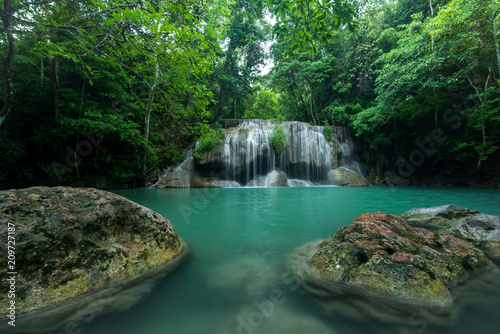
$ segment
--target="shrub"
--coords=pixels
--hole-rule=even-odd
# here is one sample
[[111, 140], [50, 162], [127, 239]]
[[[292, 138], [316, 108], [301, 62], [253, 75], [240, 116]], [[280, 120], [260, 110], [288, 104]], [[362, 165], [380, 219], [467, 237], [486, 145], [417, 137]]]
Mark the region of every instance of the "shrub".
[[269, 143], [271, 147], [276, 153], [281, 154], [284, 150], [286, 146], [286, 134], [282, 126], [276, 125], [275, 129], [269, 138]]
[[197, 161], [201, 160], [204, 153], [213, 149], [214, 149], [216, 145], [220, 144], [225, 137], [225, 130], [220, 128], [216, 130], [211, 129], [207, 133], [203, 135], [197, 148], [193, 149], [193, 158]]
[[326, 141], [330, 141], [332, 137], [333, 134], [332, 129], [329, 125], [325, 125], [323, 129], [323, 133], [325, 137], [328, 140]]

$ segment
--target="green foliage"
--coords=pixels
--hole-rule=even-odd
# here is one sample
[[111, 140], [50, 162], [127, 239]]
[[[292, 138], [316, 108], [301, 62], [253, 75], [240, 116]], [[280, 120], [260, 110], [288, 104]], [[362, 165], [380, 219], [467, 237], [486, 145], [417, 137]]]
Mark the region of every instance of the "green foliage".
[[[136, 1], [102, 0], [63, 1], [16, 1], [11, 14], [15, 30], [15, 53], [10, 66], [14, 91], [12, 110], [0, 125], [0, 175], [2, 187], [19, 187], [34, 184], [102, 185], [139, 186], [143, 168], [153, 171], [178, 163], [186, 149], [199, 137], [201, 142], [194, 154], [199, 158], [221, 141], [221, 130], [207, 126], [221, 118], [259, 118], [277, 121], [291, 120], [350, 127], [371, 149], [384, 149], [394, 153], [394, 162], [405, 158], [416, 149], [415, 139], [431, 138], [434, 128], [444, 129], [447, 138], [430, 153], [434, 162], [475, 159], [480, 163], [500, 148], [500, 62], [497, 57], [500, 27], [498, 0], [397, 0], [393, 1], [301, 0], [169, 1]], [[273, 136], [277, 152], [282, 152], [287, 140], [278, 125]], [[259, 77], [259, 70], [270, 55], [275, 65], [268, 76]], [[7, 29], [1, 26], [0, 54], [8, 54]], [[273, 30], [266, 21], [264, 3], [277, 20]], [[273, 36], [275, 41], [268, 56], [265, 46]], [[54, 161], [62, 165], [58, 172], [51, 167]], [[0, 87], [6, 87], [6, 78], [0, 75]], [[329, 130], [325, 125], [324, 136], [329, 139]], [[84, 151], [85, 141], [90, 143], [90, 150]], [[5, 101], [7, 96], [1, 91], [0, 100]]]
[[266, 43], [271, 41], [271, 28], [265, 17], [264, 7], [255, 5], [251, 0], [237, 0], [230, 3], [231, 14], [223, 52], [219, 53], [220, 60], [214, 74], [214, 90], [216, 94], [216, 102], [213, 106], [212, 122], [221, 118], [242, 118], [246, 110], [245, 100], [252, 94], [252, 84], [256, 82], [260, 68], [265, 65], [266, 50]]
[[294, 57], [297, 52], [301, 51], [306, 52], [312, 55], [318, 52], [318, 44], [324, 44], [331, 43], [335, 36], [334, 31], [345, 28], [354, 33], [359, 23], [353, 20], [357, 4], [346, 0], [323, 0], [319, 1], [315, 0], [267, 0], [266, 4], [277, 19], [277, 22], [273, 28], [273, 32], [279, 38], [283, 38], [289, 45], [289, 49], [285, 51], [285, 56], [289, 58]]
[[281, 105], [282, 102], [281, 95], [276, 93], [269, 89], [263, 88], [259, 85], [254, 87], [253, 88], [253, 93], [247, 98], [246, 105], [246, 109], [244, 115], [244, 119], [262, 119], [276, 121], [283, 121], [284, 117]]
[[269, 144], [273, 151], [274, 151], [278, 154], [284, 153], [283, 152], [286, 146], [286, 134], [284, 131], [283, 127], [279, 125], [276, 125], [274, 130], [273, 132], [269, 138]]
[[193, 158], [197, 161], [201, 160], [204, 153], [209, 151], [213, 149], [223, 141], [225, 137], [225, 133], [224, 129], [219, 129], [215, 130], [211, 129], [200, 138], [198, 146], [193, 150]]
[[333, 133], [332, 129], [329, 125], [325, 125], [323, 128], [323, 133], [327, 141], [330, 141], [332, 137]]
[[[205, 4], [194, 1], [130, 1], [126, 3], [119, 1], [84, 0], [86, 1], [22, 2], [16, 4], [13, 15], [24, 22], [16, 21], [16, 51], [11, 67], [15, 90], [13, 110], [1, 125], [0, 150], [8, 159], [1, 162], [2, 187], [16, 187], [25, 185], [34, 180], [47, 184], [85, 184], [95, 179], [103, 179], [120, 187], [139, 185], [138, 180], [142, 179], [141, 164], [149, 170], [175, 163], [189, 144], [201, 134], [210, 115], [207, 107], [213, 102], [213, 93], [208, 87], [210, 78], [216, 66], [217, 56], [229, 14], [226, 1], [211, 1]], [[92, 141], [86, 137], [88, 133], [99, 133], [103, 140]], [[53, 163], [61, 164], [58, 171], [51, 168]], [[6, 44], [0, 41], [0, 53], [5, 50]], [[0, 84], [5, 88], [5, 79], [0, 76]], [[85, 141], [90, 142], [90, 147], [81, 148]], [[17, 171], [25, 171], [28, 178], [24, 177]]]

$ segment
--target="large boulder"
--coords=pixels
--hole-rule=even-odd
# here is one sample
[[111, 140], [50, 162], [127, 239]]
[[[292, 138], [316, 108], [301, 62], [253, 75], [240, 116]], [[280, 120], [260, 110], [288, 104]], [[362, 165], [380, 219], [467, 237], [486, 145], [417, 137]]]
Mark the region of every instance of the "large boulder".
[[439, 231], [442, 233], [449, 234], [470, 242], [480, 249], [491, 259], [496, 262], [500, 262], [500, 217], [483, 214], [479, 214], [475, 215], [472, 215], [459, 220], [451, 226]]
[[[181, 259], [185, 248], [183, 241], [179, 238], [170, 221], [153, 211], [115, 194], [94, 189], [59, 187], [54, 188], [42, 187], [36, 187], [27, 189], [0, 191], [0, 258], [7, 259], [7, 243], [9, 232], [15, 231], [15, 266], [8, 271], [17, 271], [15, 279], [16, 300], [15, 298], [16, 316], [36, 311], [35, 315], [43, 314], [43, 310], [53, 310], [55, 306], [90, 296], [93, 292], [113, 286], [124, 286], [154, 271], [169, 269]], [[4, 279], [0, 289], [0, 303], [7, 306], [7, 285]], [[5, 318], [7, 308], [0, 309], [0, 319]]]
[[310, 260], [308, 275], [333, 292], [341, 291], [361, 295], [369, 295], [407, 305], [419, 305], [430, 306], [435, 305], [451, 306], [452, 298], [448, 288], [466, 279], [470, 273], [489, 266], [491, 262], [481, 251], [468, 243], [454, 236], [437, 234], [425, 229], [412, 227], [399, 217], [378, 212], [363, 215], [354, 220], [349, 227], [344, 227], [327, 240], [320, 244], [319, 248]]
[[271, 172], [266, 176], [265, 185], [267, 187], [288, 187], [288, 180], [287, 175], [282, 171], [280, 170], [276, 170]]
[[401, 216], [410, 225], [437, 229], [451, 226], [460, 219], [473, 215], [479, 214], [478, 210], [471, 210], [459, 206], [449, 205], [443, 205], [443, 206], [424, 208], [416, 208], [403, 213]]
[[362, 178], [359, 174], [347, 168], [343, 167], [339, 167], [330, 171], [328, 175], [328, 181], [336, 185], [343, 186], [349, 186], [353, 187], [364, 186], [369, 186], [368, 182]]

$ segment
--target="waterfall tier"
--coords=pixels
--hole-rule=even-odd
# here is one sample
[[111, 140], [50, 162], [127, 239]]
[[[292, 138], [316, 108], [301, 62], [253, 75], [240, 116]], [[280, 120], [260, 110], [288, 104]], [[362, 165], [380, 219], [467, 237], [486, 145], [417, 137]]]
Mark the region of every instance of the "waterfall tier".
[[[332, 184], [330, 175], [331, 170], [343, 165], [361, 175], [360, 170], [354, 159], [352, 141], [347, 129], [340, 127], [334, 127], [332, 139], [328, 141], [323, 133], [323, 126], [313, 126], [306, 123], [296, 122], [276, 122], [261, 120], [225, 120], [223, 123], [226, 133], [224, 141], [209, 152], [205, 152], [201, 160], [197, 162], [196, 167], [200, 176], [206, 178], [213, 178], [237, 182], [243, 186], [265, 186], [271, 184], [288, 184], [288, 186], [303, 186], [315, 184]], [[284, 151], [278, 155], [270, 146], [269, 140], [278, 125], [282, 127], [286, 135], [286, 145]], [[277, 178], [273, 171], [281, 171], [289, 181], [270, 182], [269, 178]]]
[[[299, 122], [275, 122], [263, 120], [224, 120], [225, 140], [211, 150], [203, 154], [201, 159], [195, 163], [190, 152], [185, 161], [175, 169], [169, 169], [165, 174], [153, 187], [161, 188], [166, 187], [268, 187], [326, 185], [369, 185], [362, 176], [361, 168], [354, 156], [354, 148], [348, 129], [341, 127], [333, 127], [333, 135], [329, 142], [323, 134], [323, 126], [315, 126]], [[282, 127], [286, 135], [286, 145], [283, 153], [277, 154], [269, 144], [270, 138], [278, 125]]]

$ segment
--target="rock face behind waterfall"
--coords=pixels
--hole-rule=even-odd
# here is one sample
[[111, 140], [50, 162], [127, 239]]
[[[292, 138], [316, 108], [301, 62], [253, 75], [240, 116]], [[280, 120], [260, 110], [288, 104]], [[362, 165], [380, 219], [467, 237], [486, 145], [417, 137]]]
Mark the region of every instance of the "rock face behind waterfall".
[[[65, 187], [36, 187], [20, 190], [0, 191], [0, 238], [2, 245], [0, 252], [0, 258], [7, 259], [6, 253], [8, 226], [15, 226], [16, 250], [16, 314], [20, 315], [54, 306], [88, 294], [94, 291], [135, 279], [155, 268], [162, 268], [167, 264], [177, 262], [184, 249], [183, 241], [179, 238], [170, 221], [153, 211], [115, 194], [94, 189], [80, 189]], [[7, 305], [7, 284], [1, 283], [0, 300], [2, 305]], [[6, 316], [6, 308], [0, 309], [0, 320]]]
[[[318, 184], [330, 184], [328, 175], [331, 170], [339, 166], [353, 163], [353, 149], [350, 137], [343, 128], [334, 128], [334, 136], [329, 143], [324, 135], [322, 126], [312, 126], [306, 123], [294, 122], [285, 122], [281, 123], [259, 120], [249, 120], [241, 121], [226, 121], [226, 137], [223, 143], [203, 155], [202, 160], [197, 162], [197, 169], [202, 177], [215, 177], [238, 182], [243, 185], [260, 184], [259, 180], [277, 169], [285, 173], [289, 180], [297, 179], [312, 182]], [[281, 154], [276, 154], [269, 145], [269, 138], [277, 125], [282, 126], [287, 138], [285, 151]]]
[[[215, 188], [234, 187], [292, 187], [318, 185], [367, 186], [368, 182], [363, 176], [362, 168], [355, 158], [353, 141], [348, 130], [342, 127], [332, 127], [332, 138], [328, 141], [323, 133], [324, 127], [298, 122], [275, 122], [263, 120], [222, 120], [225, 131], [225, 139], [211, 150], [203, 153], [194, 160], [192, 156], [192, 151], [188, 151], [184, 162], [176, 168], [169, 168], [161, 179], [152, 188], [198, 188], [211, 187]], [[277, 126], [282, 126], [286, 136], [285, 150], [281, 154], [275, 153], [270, 145], [270, 139]], [[275, 171], [279, 171], [280, 179], [275, 181]]]
[[165, 188], [189, 188], [191, 185], [193, 177], [194, 163], [192, 159], [186, 159], [183, 163], [173, 170], [168, 169], [164, 176], [155, 186], [160, 189]]
[[348, 186], [355, 187], [364, 186], [368, 186], [368, 183], [358, 174], [353, 171], [348, 169], [344, 167], [340, 167], [330, 171], [328, 175], [328, 180], [332, 182], [333, 184], [341, 186]]

